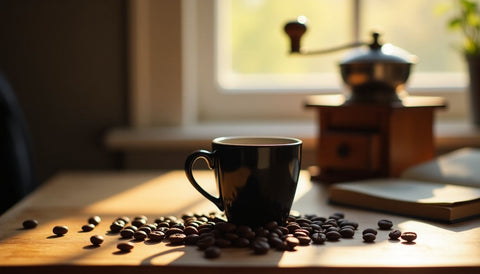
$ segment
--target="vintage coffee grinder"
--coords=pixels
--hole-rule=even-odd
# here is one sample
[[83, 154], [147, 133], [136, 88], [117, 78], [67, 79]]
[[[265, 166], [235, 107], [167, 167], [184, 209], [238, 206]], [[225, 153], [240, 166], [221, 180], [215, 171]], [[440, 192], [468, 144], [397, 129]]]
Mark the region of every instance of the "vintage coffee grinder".
[[434, 109], [447, 107], [444, 98], [429, 96], [409, 96], [404, 89], [412, 67], [416, 60], [415, 56], [390, 44], [381, 44], [379, 33], [373, 33], [371, 43], [359, 42], [331, 49], [314, 51], [302, 51], [300, 40], [308, 27], [298, 20], [287, 23], [284, 28], [291, 41], [291, 53], [301, 55], [323, 54], [349, 48], [354, 48], [340, 64], [341, 77], [348, 88], [347, 95], [314, 95], [307, 98], [305, 106], [317, 110], [319, 127], [317, 149], [317, 167], [311, 169], [313, 179], [328, 182], [354, 180], [377, 177], [397, 177], [408, 167], [433, 158], [435, 153], [433, 133]]

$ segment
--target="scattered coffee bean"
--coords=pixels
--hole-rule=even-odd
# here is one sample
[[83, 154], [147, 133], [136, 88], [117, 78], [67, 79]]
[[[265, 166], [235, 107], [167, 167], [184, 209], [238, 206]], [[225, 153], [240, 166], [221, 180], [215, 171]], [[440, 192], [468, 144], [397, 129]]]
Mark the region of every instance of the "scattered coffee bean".
[[311, 242], [311, 238], [308, 236], [298, 236], [296, 237], [299, 241], [299, 243], [301, 246], [305, 246], [310, 244]]
[[138, 229], [138, 231], [144, 231], [147, 235], [152, 232], [153, 229], [150, 227], [146, 225], [143, 226]]
[[393, 225], [392, 221], [384, 219], [380, 219], [382, 220], [379, 220], [377, 224], [378, 224], [379, 229], [383, 230], [387, 230], [391, 229]]
[[398, 238], [402, 235], [401, 231], [397, 230], [393, 230], [395, 231], [391, 231], [389, 234], [389, 238], [392, 240], [398, 240]]
[[93, 245], [98, 246], [102, 244], [104, 240], [103, 236], [99, 235], [94, 235], [90, 237], [90, 241]]
[[341, 238], [341, 234], [337, 231], [329, 231], [325, 234], [328, 241], [337, 241]]
[[221, 251], [219, 247], [213, 246], [209, 246], [209, 247], [205, 249], [204, 253], [206, 258], [212, 259], [213, 258], [217, 258], [221, 255]]
[[201, 237], [197, 234], [189, 234], [191, 235], [186, 235], [185, 239], [184, 241], [185, 245], [196, 245], [198, 241], [200, 238]]
[[[219, 256], [222, 248], [232, 247], [243, 248], [250, 248], [254, 254], [265, 254], [271, 249], [282, 251], [295, 251], [296, 247], [314, 244], [323, 244], [327, 241], [334, 242], [344, 238], [353, 238], [358, 227], [359, 223], [346, 219], [344, 213], [334, 213], [327, 218], [313, 214], [303, 215], [296, 213], [290, 215], [285, 223], [280, 225], [276, 222], [269, 222], [259, 227], [252, 227], [245, 225], [236, 225], [227, 221], [224, 217], [215, 213], [203, 214], [188, 213], [178, 218], [174, 216], [163, 216], [156, 218], [153, 223], [147, 223], [147, 216], [136, 216], [128, 227], [127, 225], [131, 220], [127, 217], [117, 217], [109, 229], [114, 233], [120, 232], [121, 237], [127, 239], [134, 238], [142, 241], [148, 239], [153, 242], [160, 242], [167, 238], [169, 245], [196, 245], [200, 250], [204, 250], [206, 258], [215, 258]], [[417, 236], [394, 230], [389, 233], [390, 239], [397, 239], [401, 237], [406, 241], [413, 242]], [[373, 228], [363, 229], [362, 235], [363, 241], [372, 243], [376, 240], [377, 230]], [[85, 231], [91, 231], [100, 221], [100, 217], [94, 216], [88, 219], [89, 224], [81, 228]], [[378, 230], [390, 230], [394, 224], [390, 221], [384, 219], [378, 221]], [[130, 242], [122, 242], [117, 245], [118, 249], [125, 252], [129, 251], [135, 246]], [[90, 240], [93, 245], [100, 245], [104, 238], [98, 235], [93, 235]], [[61, 229], [57, 229], [57, 235], [61, 235]]]
[[402, 232], [401, 238], [406, 241], [410, 243], [414, 241], [417, 237], [417, 234], [414, 232], [404, 232], [403, 234]]
[[132, 225], [127, 225], [129, 226], [126, 226], [122, 229], [128, 229], [133, 231], [134, 232], [138, 230], [138, 228], [137, 227]]
[[152, 241], [158, 242], [162, 241], [165, 237], [165, 234], [163, 232], [159, 231], [152, 231], [152, 232], [148, 234], [148, 238]]
[[141, 227], [147, 223], [147, 220], [145, 219], [135, 219], [132, 221], [132, 225], [139, 227]]
[[133, 243], [129, 242], [122, 242], [118, 244], [117, 243], [117, 248], [121, 250], [119, 251], [126, 252], [130, 252], [134, 247]]
[[61, 236], [67, 233], [68, 231], [68, 227], [66, 226], [55, 226], [53, 229], [53, 233], [59, 236]]
[[294, 250], [296, 246], [298, 246], [300, 243], [298, 239], [292, 236], [287, 236], [285, 240], [288, 247], [288, 250]]
[[171, 236], [169, 235], [178, 234], [176, 233], [180, 234], [184, 234], [183, 230], [179, 228], [172, 228], [168, 229], [165, 233], [165, 236], [168, 238]]
[[127, 239], [129, 239], [133, 237], [135, 232], [135, 231], [129, 228], [125, 228], [120, 231], [120, 233], [121, 237]]
[[37, 227], [38, 223], [38, 221], [34, 219], [27, 219], [29, 220], [25, 220], [22, 224], [23, 228], [26, 229], [32, 229]]
[[113, 222], [110, 226], [110, 231], [114, 233], [117, 233], [121, 231], [124, 227], [126, 223], [125, 222], [120, 220], [117, 220]]
[[270, 247], [270, 246], [267, 241], [262, 240], [258, 240], [258, 239], [253, 241], [252, 246], [253, 252], [256, 254], [265, 254], [269, 251]]
[[351, 238], [353, 237], [355, 233], [353, 229], [348, 227], [344, 227], [340, 229], [339, 232], [342, 238]]
[[170, 244], [175, 245], [179, 245], [184, 244], [184, 243], [186, 236], [185, 234], [181, 233], [176, 233], [169, 236], [168, 239], [170, 243]]
[[314, 244], [323, 244], [326, 240], [327, 239], [325, 234], [321, 232], [316, 232], [314, 233], [313, 233], [311, 237]]
[[81, 231], [87, 232], [92, 231], [95, 227], [96, 226], [90, 223], [89, 224], [83, 225], [81, 229], [83, 230]]
[[249, 246], [250, 244], [250, 240], [246, 238], [242, 237], [241, 237], [237, 238], [237, 239], [233, 241], [233, 246], [240, 248], [244, 248]]
[[125, 225], [129, 223], [130, 222], [130, 218], [126, 216], [121, 216], [123, 217], [117, 217], [115, 221], [113, 222], [118, 221], [122, 222]]
[[362, 237], [365, 242], [369, 242], [370, 243], [375, 241], [376, 237], [377, 236], [373, 233], [364, 233]]
[[134, 232], [133, 236], [135, 240], [142, 241], [146, 239], [148, 235], [147, 234], [146, 232], [141, 230], [136, 230], [138, 231]]
[[369, 233], [372, 234], [377, 235], [377, 233], [378, 233], [376, 229], [370, 228], [368, 228], [362, 231], [362, 235]]
[[190, 226], [185, 227], [183, 231], [186, 235], [196, 234], [200, 234], [199, 233], [198, 229], [194, 226], [190, 225]]
[[94, 224], [92, 225], [97, 226], [99, 223], [100, 225], [101, 219], [99, 216], [93, 216], [89, 218], [88, 221], [89, 224]]

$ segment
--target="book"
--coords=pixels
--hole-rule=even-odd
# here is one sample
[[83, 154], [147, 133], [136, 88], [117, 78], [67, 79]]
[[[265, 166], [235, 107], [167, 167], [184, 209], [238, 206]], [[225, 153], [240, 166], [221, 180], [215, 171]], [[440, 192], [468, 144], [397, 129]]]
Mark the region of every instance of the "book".
[[330, 186], [329, 191], [329, 201], [333, 203], [386, 212], [425, 219], [452, 223], [480, 216], [480, 149], [464, 148], [459, 150], [446, 154], [432, 160], [414, 166], [405, 170], [399, 178], [380, 178], [349, 182], [337, 183]]

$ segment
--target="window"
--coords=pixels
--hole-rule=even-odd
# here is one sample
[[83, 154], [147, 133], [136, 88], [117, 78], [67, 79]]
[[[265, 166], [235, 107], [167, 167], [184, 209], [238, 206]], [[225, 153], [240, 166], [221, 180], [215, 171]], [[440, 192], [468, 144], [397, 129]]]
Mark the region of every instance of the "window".
[[197, 121], [261, 120], [282, 119], [313, 119], [313, 111], [304, 110], [303, 103], [306, 95], [330, 92], [341, 92], [345, 90], [339, 75], [337, 63], [346, 52], [317, 56], [291, 56], [287, 55], [289, 43], [282, 29], [285, 22], [304, 14], [310, 21], [310, 28], [303, 40], [303, 46], [314, 49], [340, 45], [354, 41], [357, 34], [360, 40], [368, 40], [369, 33], [374, 26], [380, 25], [386, 41], [405, 49], [417, 55], [421, 61], [414, 67], [409, 83], [409, 92], [416, 93], [438, 91], [450, 102], [447, 116], [465, 116], [465, 102], [463, 90], [467, 84], [461, 57], [452, 47], [455, 37], [446, 30], [446, 19], [432, 13], [438, 0], [419, 1], [411, 0], [402, 1], [384, 0], [307, 0], [299, 1], [277, 0], [238, 0], [204, 1], [184, 0], [184, 11], [191, 11], [184, 18], [185, 28], [190, 30], [192, 35], [184, 35], [184, 51], [197, 57], [187, 65], [186, 78], [195, 80], [187, 85], [196, 90], [194, 95]]
[[[228, 0], [217, 2], [217, 29], [218, 66], [217, 75], [221, 87], [226, 91], [268, 86], [272, 88], [285, 87], [316, 87], [321, 90], [340, 88], [338, 78], [338, 63], [348, 50], [313, 56], [299, 56], [287, 54], [289, 42], [282, 29], [284, 23], [301, 15], [309, 19], [307, 32], [302, 39], [303, 47], [312, 49], [327, 48], [348, 44], [355, 41], [370, 41], [370, 33], [376, 29], [383, 34], [382, 40], [406, 49], [419, 57], [419, 62], [414, 68], [413, 78], [420, 76], [422, 83], [415, 79], [413, 86], [433, 87], [439, 84], [433, 74], [440, 74], [444, 80], [446, 75], [452, 86], [465, 84], [456, 80], [464, 68], [460, 55], [453, 48], [455, 37], [446, 28], [446, 19], [434, 14], [435, 7], [445, 0], [428, 0], [420, 1], [412, 0], [398, 1], [386, 0], [306, 0], [300, 1], [278, 0]], [[446, 86], [445, 80], [441, 85]]]

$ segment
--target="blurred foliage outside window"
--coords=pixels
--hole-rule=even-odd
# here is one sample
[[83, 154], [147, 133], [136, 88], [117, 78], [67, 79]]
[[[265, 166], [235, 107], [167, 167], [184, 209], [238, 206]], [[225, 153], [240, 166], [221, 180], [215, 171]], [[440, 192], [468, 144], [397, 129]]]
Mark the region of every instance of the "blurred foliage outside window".
[[[353, 13], [354, 0], [222, 0], [218, 2], [217, 13], [221, 15], [217, 24], [219, 54], [218, 59], [221, 69], [238, 76], [245, 75], [278, 75], [338, 73], [338, 64], [348, 50], [326, 55], [308, 56], [289, 56], [289, 41], [282, 29], [285, 23], [301, 15], [307, 17], [308, 29], [302, 40], [302, 47], [313, 50], [333, 47], [353, 42], [355, 25]], [[463, 72], [465, 70], [462, 56], [453, 47], [459, 36], [447, 30], [445, 18], [435, 13], [435, 6], [444, 0], [404, 0], [400, 1], [386, 0], [359, 0], [359, 17], [358, 27], [360, 40], [370, 42], [372, 30], [379, 30], [382, 34], [383, 43], [391, 43], [418, 56], [418, 63], [414, 68], [413, 73]]]

